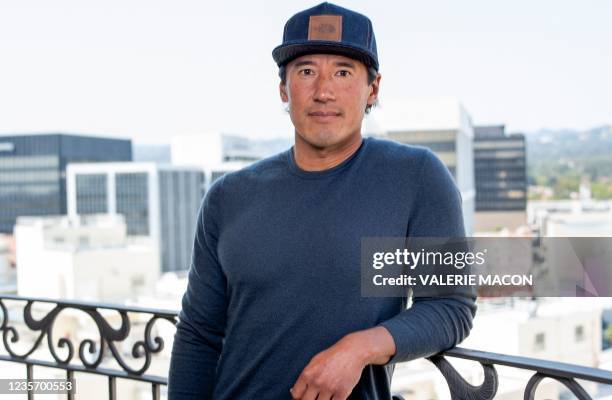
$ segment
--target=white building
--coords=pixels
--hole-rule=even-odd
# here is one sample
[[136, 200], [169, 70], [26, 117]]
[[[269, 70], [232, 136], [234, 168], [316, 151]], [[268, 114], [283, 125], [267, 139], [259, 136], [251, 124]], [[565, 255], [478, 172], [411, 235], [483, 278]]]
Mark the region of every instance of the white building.
[[233, 162], [237, 161], [248, 162], [252, 162], [264, 157], [261, 149], [254, 148], [254, 142], [247, 138], [235, 135], [226, 134], [218, 132], [211, 132], [209, 133], [174, 136], [171, 142], [171, 158], [173, 163], [183, 165], [187, 164], [201, 166], [207, 169], [219, 166], [226, 162]]
[[159, 250], [161, 272], [189, 269], [197, 216], [204, 192], [204, 173], [197, 168], [162, 165], [149, 162], [138, 163], [128, 162], [119, 163], [95, 163], [69, 164], [67, 170], [67, 189], [68, 215], [72, 216], [96, 213], [123, 214], [126, 220], [128, 235], [149, 238]]
[[29, 297], [41, 297], [61, 299], [74, 299], [110, 302], [122, 302], [127, 298], [138, 296], [152, 291], [159, 274], [159, 261], [156, 250], [150, 245], [130, 243], [126, 230], [126, 225], [121, 215], [90, 215], [78, 217], [19, 217], [15, 229], [17, 268], [17, 283], [18, 295]]
[[[528, 300], [501, 298], [499, 300], [479, 301], [479, 309], [470, 334], [459, 346], [465, 348], [509, 355], [519, 356], [563, 362], [598, 368], [601, 362], [601, 311], [612, 304], [612, 298], [563, 298], [540, 299], [538, 303]], [[393, 390], [405, 394], [406, 399], [450, 399], [448, 385], [438, 370], [429, 361], [421, 359], [396, 365], [393, 382]], [[534, 373], [533, 371], [495, 365], [499, 378], [499, 387], [495, 399], [522, 399], [526, 383]], [[448, 359], [467, 381], [476, 386], [480, 385], [483, 379], [482, 368], [477, 362], [448, 357]], [[549, 399], [562, 399], [562, 386], [551, 380], [545, 380], [538, 387], [538, 397]], [[584, 387], [590, 393], [596, 392], [596, 383], [585, 382]]]
[[413, 98], [415, 99], [388, 100], [383, 103], [377, 113], [377, 125], [380, 132], [370, 132], [403, 143], [428, 147], [436, 154], [447, 167], [454, 178], [461, 193], [465, 228], [467, 236], [471, 236], [474, 230], [475, 193], [474, 170], [473, 143], [474, 133], [471, 118], [458, 100], [447, 98]]
[[598, 201], [587, 199], [575, 199], [573, 200], [533, 201], [527, 202], [527, 217], [530, 224], [539, 231], [541, 236], [554, 237], [591, 237], [610, 236], [612, 231], [612, 201]]
[[13, 241], [13, 237], [9, 235], [0, 234], [0, 293], [14, 294], [16, 291], [16, 272], [11, 259], [11, 249]]
[[171, 139], [171, 156], [173, 165], [197, 166], [206, 173], [206, 181], [210, 184], [225, 173], [238, 170], [256, 161], [288, 149], [292, 144], [292, 139], [277, 139], [255, 140], [240, 136], [216, 132], [175, 136]]

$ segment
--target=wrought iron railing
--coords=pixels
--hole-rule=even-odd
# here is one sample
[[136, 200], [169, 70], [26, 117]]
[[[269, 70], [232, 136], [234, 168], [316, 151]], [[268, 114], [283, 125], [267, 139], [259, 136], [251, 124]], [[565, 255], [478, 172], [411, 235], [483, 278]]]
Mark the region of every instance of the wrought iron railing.
[[[559, 362], [473, 350], [461, 348], [455, 348], [428, 358], [440, 371], [445, 378], [449, 386], [452, 400], [486, 400], [493, 399], [497, 391], [498, 385], [498, 377], [495, 365], [504, 366], [533, 371], [535, 372], [526, 384], [523, 396], [524, 400], [533, 400], [539, 383], [545, 378], [550, 378], [564, 384], [579, 400], [590, 400], [591, 396], [586, 391], [575, 379], [580, 379], [604, 384], [612, 385], [612, 371]], [[465, 381], [448, 361], [446, 357], [452, 357], [476, 361], [480, 363], [484, 371], [484, 382], [478, 386], [474, 386]]]
[[[165, 320], [173, 324], [177, 323], [177, 313], [173, 311], [76, 301], [63, 301], [4, 295], [0, 295], [0, 333], [5, 352], [0, 352], [0, 361], [21, 363], [25, 365], [26, 378], [30, 381], [35, 378], [34, 366], [49, 367], [63, 370], [67, 380], [74, 381], [74, 373], [90, 373], [107, 377], [109, 400], [117, 399], [117, 379], [128, 379], [151, 384], [151, 393], [154, 400], [160, 399], [160, 387], [167, 384], [167, 377], [147, 373], [154, 355], [164, 349], [164, 340], [154, 332], [158, 321]], [[590, 396], [576, 379], [612, 385], [612, 372], [599, 369], [557, 362], [459, 348], [455, 348], [427, 358], [437, 367], [448, 383], [452, 400], [493, 400], [498, 388], [498, 377], [495, 365], [504, 366], [533, 371], [533, 375], [525, 385], [524, 400], [533, 400], [539, 383], [545, 378], [551, 378], [563, 384], [580, 400], [590, 400]], [[60, 337], [55, 343], [53, 329], [60, 313], [68, 309], [86, 313], [98, 330], [100, 340], [82, 339], [78, 342], [78, 354], [74, 341], [68, 337]], [[479, 362], [484, 370], [484, 379], [482, 385], [474, 386], [467, 382], [446, 359], [452, 357]], [[25, 351], [19, 351], [14, 347], [21, 342], [15, 320], [11, 322], [8, 302], [24, 303], [21, 321], [29, 331], [37, 336]], [[143, 332], [131, 346], [131, 361], [137, 360], [141, 363], [135, 367], [130, 364], [120, 349], [130, 337], [133, 323], [129, 316], [146, 315]], [[46, 337], [49, 358], [45, 359], [37, 358], [33, 355], [42, 349], [41, 344]], [[39, 304], [50, 306], [39, 319], [35, 317], [34, 307]], [[119, 319], [119, 326], [115, 327], [107, 320], [109, 311]], [[118, 367], [110, 368], [104, 363], [105, 359], [115, 362]], [[28, 391], [28, 399], [33, 399], [33, 393]], [[402, 400], [401, 395], [395, 395], [394, 400]], [[75, 395], [68, 393], [67, 398], [72, 399]], [[59, 349], [66, 355], [60, 356]]]
[[[62, 301], [47, 299], [24, 298], [16, 296], [0, 295], [0, 309], [2, 313], [0, 328], [4, 349], [7, 354], [0, 354], [0, 361], [7, 361], [25, 364], [26, 378], [30, 382], [34, 377], [34, 366], [50, 367], [65, 370], [67, 381], [74, 381], [74, 372], [82, 372], [101, 375], [108, 377], [109, 400], [117, 399], [117, 379], [122, 378], [145, 382], [151, 385], [152, 398], [156, 400], [160, 398], [160, 386], [167, 384], [167, 377], [147, 374], [154, 354], [162, 351], [164, 342], [162, 338], [154, 334], [153, 329], [158, 320], [167, 320], [173, 324], [177, 323], [177, 313], [173, 311], [76, 301]], [[53, 329], [59, 315], [63, 310], [76, 310], [86, 313], [95, 324], [99, 334], [99, 340], [87, 338], [80, 341], [77, 356], [75, 343], [70, 338], [62, 337], [54, 342]], [[25, 351], [15, 349], [20, 341], [19, 331], [11, 320], [7, 301], [16, 301], [25, 303], [23, 310], [23, 323], [29, 331], [37, 336], [31, 345], [27, 346]], [[143, 335], [131, 347], [131, 358], [140, 362], [139, 366], [134, 367], [121, 352], [119, 347], [129, 338], [133, 323], [130, 314], [146, 315]], [[46, 337], [49, 359], [34, 358], [33, 354], [41, 348], [41, 344]], [[33, 306], [46, 304], [52, 307], [42, 318], [35, 318]], [[119, 327], [114, 327], [104, 315], [111, 311], [119, 320]], [[112, 358], [119, 368], [109, 368], [102, 365], [105, 358]], [[34, 398], [31, 390], [28, 394], [28, 399]], [[64, 356], [58, 354], [58, 349], [62, 349]], [[73, 398], [73, 394], [68, 393], [68, 399]]]

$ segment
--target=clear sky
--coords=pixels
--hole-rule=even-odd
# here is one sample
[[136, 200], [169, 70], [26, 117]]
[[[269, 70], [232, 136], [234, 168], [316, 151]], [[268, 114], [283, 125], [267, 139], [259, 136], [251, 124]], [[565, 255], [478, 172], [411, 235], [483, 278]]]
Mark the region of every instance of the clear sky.
[[[172, 135], [217, 130], [256, 137], [291, 136], [291, 125], [279, 99], [277, 71], [270, 52], [281, 41], [284, 22], [297, 11], [316, 5], [317, 1], [249, 1], [65, 0], [0, 0], [0, 134], [57, 131], [130, 137], [138, 142], [167, 143]], [[381, 101], [408, 96], [450, 96], [460, 99], [476, 124], [505, 123], [509, 131], [533, 131], [544, 127], [585, 129], [612, 121], [612, 0], [442, 0], [398, 1], [371, 0], [336, 2], [368, 15], [374, 24], [382, 72]]]

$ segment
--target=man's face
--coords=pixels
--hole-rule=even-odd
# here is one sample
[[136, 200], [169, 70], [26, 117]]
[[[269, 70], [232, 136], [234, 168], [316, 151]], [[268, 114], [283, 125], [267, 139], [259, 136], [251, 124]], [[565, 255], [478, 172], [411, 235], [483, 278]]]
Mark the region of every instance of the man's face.
[[377, 97], [380, 74], [372, 84], [368, 84], [367, 69], [363, 63], [344, 56], [325, 54], [300, 56], [286, 65], [286, 82], [280, 84], [281, 99], [289, 105], [289, 113], [296, 130], [296, 140], [301, 140], [316, 148], [328, 148], [343, 144], [360, 134], [362, 120], [367, 104], [373, 104]]

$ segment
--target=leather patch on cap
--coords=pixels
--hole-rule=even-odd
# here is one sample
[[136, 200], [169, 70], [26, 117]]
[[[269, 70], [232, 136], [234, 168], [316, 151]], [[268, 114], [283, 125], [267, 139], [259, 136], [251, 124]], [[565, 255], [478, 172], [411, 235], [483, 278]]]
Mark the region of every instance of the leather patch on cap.
[[316, 15], [314, 16], [310, 16], [309, 23], [308, 40], [318, 40], [341, 41], [342, 33], [342, 15]]

